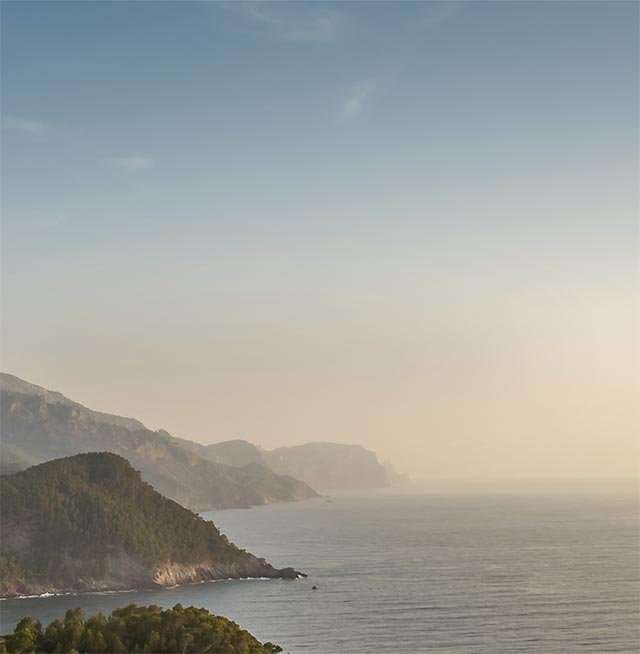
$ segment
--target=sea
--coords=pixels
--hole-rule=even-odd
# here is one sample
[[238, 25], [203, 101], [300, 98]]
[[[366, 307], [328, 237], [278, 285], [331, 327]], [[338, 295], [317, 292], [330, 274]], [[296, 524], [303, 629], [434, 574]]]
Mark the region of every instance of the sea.
[[263, 641], [277, 642], [290, 654], [417, 654], [421, 652], [503, 654], [526, 652], [531, 654], [640, 653], [640, 505], [636, 493], [447, 492], [410, 488], [373, 491], [326, 492], [323, 497], [303, 502], [205, 513], [237, 544], [280, 567], [293, 566], [309, 575], [306, 579], [221, 581], [152, 591], [94, 594], [0, 601], [1, 632], [10, 631], [22, 616], [29, 614], [46, 624], [72, 607], [82, 607], [88, 615], [129, 604], [194, 605], [231, 618]]

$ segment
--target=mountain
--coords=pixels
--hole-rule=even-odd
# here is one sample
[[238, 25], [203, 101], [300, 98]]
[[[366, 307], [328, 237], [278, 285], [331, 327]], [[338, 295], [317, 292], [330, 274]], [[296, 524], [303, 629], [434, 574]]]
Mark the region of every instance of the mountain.
[[[79, 405], [58, 392], [49, 390], [23, 380], [7, 373], [0, 373], [0, 391], [10, 393], [15, 393], [34, 396], [43, 398], [47, 404], [55, 404], [69, 406], [79, 406]], [[144, 429], [144, 424], [137, 420], [100, 412], [82, 407], [84, 414], [94, 420], [95, 422], [122, 427], [130, 431]]]
[[62, 395], [25, 382], [11, 375], [0, 374], [0, 434], [2, 442], [2, 471], [10, 472], [21, 466], [38, 464], [53, 459], [96, 450], [113, 452], [127, 458], [142, 474], [142, 478], [166, 496], [195, 511], [266, 504], [271, 502], [300, 500], [318, 496], [306, 483], [273, 472], [269, 467], [255, 463], [239, 467], [217, 463], [199, 454], [194, 444], [174, 438], [165, 431], [152, 431], [136, 420], [93, 411]]
[[353, 445], [324, 442], [309, 443], [301, 446], [283, 447], [269, 451], [243, 440], [233, 440], [204, 446], [193, 443], [188, 446], [200, 456], [214, 462], [229, 465], [263, 464], [278, 474], [289, 475], [306, 482], [315, 488], [333, 489], [346, 488], [369, 488], [384, 487], [406, 482], [406, 475], [399, 475], [390, 462], [379, 464], [376, 454], [358, 445]]
[[217, 463], [234, 466], [242, 466], [250, 464], [256, 464], [267, 465], [262, 450], [255, 445], [245, 440], [236, 439], [202, 446], [194, 443], [196, 450], [201, 456]]
[[237, 439], [204, 445], [190, 441], [174, 438], [176, 442], [209, 461], [221, 464], [239, 467], [251, 464], [267, 465], [263, 455], [264, 450], [253, 444], [245, 440]]
[[0, 478], [0, 524], [2, 536], [0, 543], [0, 596], [11, 596], [67, 592], [119, 590], [165, 586], [217, 579], [249, 577], [296, 578], [300, 575], [290, 567], [280, 570], [231, 544], [215, 525], [160, 494], [144, 481], [124, 458], [107, 452], [76, 455], [34, 466], [24, 471]]
[[2, 450], [0, 473], [12, 472], [18, 468], [77, 453], [99, 450], [111, 451], [126, 457], [158, 491], [193, 510], [200, 511], [220, 508], [243, 507], [281, 501], [299, 500], [318, 496], [312, 488], [374, 488], [406, 483], [406, 475], [398, 475], [389, 462], [381, 464], [374, 453], [360, 446], [323, 442], [265, 450], [245, 440], [232, 440], [205, 445], [175, 437], [165, 431], [152, 431], [136, 420], [94, 411], [58, 394], [9, 375], [0, 373], [0, 398]]
[[357, 445], [353, 445], [322, 442], [313, 442], [301, 446], [283, 447], [263, 453], [265, 461], [274, 472], [296, 476], [317, 488], [329, 489], [366, 488], [386, 487], [390, 485], [385, 469], [378, 461], [375, 453]]

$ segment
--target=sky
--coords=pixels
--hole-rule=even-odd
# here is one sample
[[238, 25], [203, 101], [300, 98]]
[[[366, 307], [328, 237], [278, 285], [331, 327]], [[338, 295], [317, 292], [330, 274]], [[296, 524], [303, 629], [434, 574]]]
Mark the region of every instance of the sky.
[[92, 408], [139, 418], [148, 426], [205, 443], [242, 437], [268, 448], [320, 440], [363, 444], [419, 480], [627, 479], [639, 474], [638, 344], [639, 7], [635, 2], [299, 2], [5, 2], [1, 2], [2, 234], [2, 370], [60, 392]]

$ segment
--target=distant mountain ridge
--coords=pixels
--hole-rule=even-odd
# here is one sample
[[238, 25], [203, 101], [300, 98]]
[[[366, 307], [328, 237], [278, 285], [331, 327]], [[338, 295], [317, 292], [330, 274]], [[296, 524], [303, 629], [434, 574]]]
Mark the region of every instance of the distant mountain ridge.
[[276, 473], [293, 476], [318, 489], [356, 489], [377, 488], [406, 483], [408, 477], [397, 473], [390, 462], [380, 463], [375, 453], [359, 445], [324, 442], [313, 442], [298, 446], [281, 447], [273, 450], [265, 450], [247, 441], [237, 439], [208, 445], [186, 442], [186, 447], [200, 456], [216, 463], [237, 466], [250, 463], [266, 465]]
[[[25, 381], [13, 375], [6, 373], [0, 373], [0, 392], [16, 393], [41, 397], [49, 404], [58, 404], [70, 406], [82, 406], [66, 397], [61, 393], [55, 391], [51, 391], [31, 383]], [[90, 409], [86, 407], [82, 407], [88, 416], [92, 418], [97, 422], [122, 427], [130, 431], [145, 429], [144, 424], [136, 419], [101, 412]]]
[[385, 469], [379, 462], [375, 453], [359, 445], [355, 445], [320, 442], [314, 442], [299, 446], [281, 447], [265, 453], [266, 462], [272, 470], [281, 474], [298, 474], [306, 480], [313, 480], [319, 489], [343, 489], [350, 488], [357, 489], [386, 487], [391, 485]]
[[0, 596], [84, 591], [122, 590], [166, 586], [208, 580], [247, 577], [296, 578], [301, 574], [290, 568], [279, 570], [230, 543], [213, 524], [161, 495], [145, 482], [123, 457], [107, 452], [76, 455], [44, 463], [13, 475], [0, 477], [0, 490], [3, 500], [0, 506]]
[[2, 447], [0, 462], [8, 472], [15, 472], [16, 467], [36, 464], [58, 458], [96, 450], [113, 452], [124, 457], [140, 470], [143, 478], [164, 495], [195, 511], [251, 506], [273, 502], [300, 500], [318, 496], [305, 482], [275, 473], [265, 465], [254, 464], [237, 467], [216, 463], [199, 455], [182, 441], [165, 432], [147, 430], [140, 421], [91, 410], [57, 393], [29, 383], [11, 375], [0, 373], [0, 436]]
[[0, 453], [0, 472], [13, 472], [26, 466], [65, 456], [96, 450], [112, 451], [125, 457], [141, 471], [143, 478], [163, 494], [196, 511], [224, 508], [244, 507], [280, 501], [300, 500], [318, 496], [314, 489], [360, 489], [385, 487], [405, 483], [409, 478], [397, 473], [390, 462], [380, 463], [375, 453], [359, 445], [322, 442], [266, 450], [246, 440], [236, 439], [205, 445], [173, 436], [167, 432], [149, 430], [138, 420], [95, 411], [69, 399], [60, 393], [40, 387], [5, 373], [0, 373], [1, 448]]

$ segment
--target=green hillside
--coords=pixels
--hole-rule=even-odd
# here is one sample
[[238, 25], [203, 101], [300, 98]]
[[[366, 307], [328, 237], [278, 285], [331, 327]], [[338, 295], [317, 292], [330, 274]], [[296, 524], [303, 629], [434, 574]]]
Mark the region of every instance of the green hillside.
[[130, 578], [132, 586], [166, 585], [211, 579], [243, 576], [296, 577], [295, 570], [280, 571], [229, 542], [213, 524], [161, 495], [145, 482], [124, 458], [111, 453], [89, 453], [48, 462], [0, 479], [1, 506], [0, 521], [3, 537], [0, 541], [0, 595], [20, 594], [21, 583], [37, 593], [66, 589], [122, 589]]

